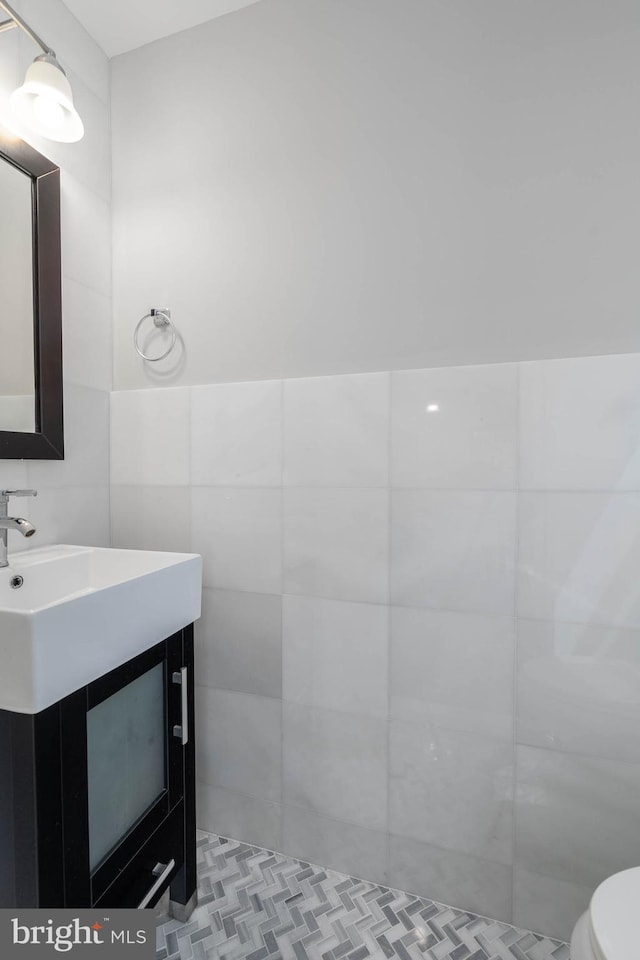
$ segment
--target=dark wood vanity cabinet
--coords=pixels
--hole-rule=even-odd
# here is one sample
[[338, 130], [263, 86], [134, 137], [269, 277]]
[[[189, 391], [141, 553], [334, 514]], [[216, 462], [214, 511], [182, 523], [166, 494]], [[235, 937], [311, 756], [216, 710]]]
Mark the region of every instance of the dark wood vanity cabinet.
[[193, 676], [193, 628], [192, 624], [35, 716], [0, 711], [0, 907], [153, 907], [169, 886], [173, 915], [186, 920], [195, 903], [196, 885], [195, 838], [195, 760]]

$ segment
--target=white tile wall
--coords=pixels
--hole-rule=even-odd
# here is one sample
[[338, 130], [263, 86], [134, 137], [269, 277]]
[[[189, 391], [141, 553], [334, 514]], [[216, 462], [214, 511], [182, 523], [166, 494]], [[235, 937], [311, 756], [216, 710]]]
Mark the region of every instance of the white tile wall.
[[514, 586], [516, 498], [514, 493], [475, 491], [398, 491], [392, 493], [391, 600], [397, 605], [476, 612], [498, 616], [513, 616]]
[[393, 422], [391, 456], [392, 482], [394, 486], [433, 489], [512, 490], [516, 484], [518, 367], [514, 364], [402, 371], [392, 374], [392, 414]]
[[382, 605], [325, 600], [307, 597], [285, 596], [283, 604], [283, 698], [291, 702], [371, 716], [386, 717], [388, 708], [388, 608]]
[[192, 543], [194, 550], [203, 556], [203, 579], [205, 586], [232, 590], [279, 594], [282, 590], [281, 559], [282, 528], [281, 499], [278, 490], [260, 489], [193, 487], [191, 494], [191, 513]]
[[384, 490], [359, 489], [289, 489], [284, 492], [284, 588], [287, 593], [374, 603], [386, 603], [388, 599], [388, 533], [389, 519], [388, 496]]
[[390, 624], [389, 709], [391, 716], [406, 721], [427, 722], [435, 727], [513, 740], [514, 619], [444, 611], [392, 607]]
[[392, 833], [507, 865], [512, 862], [513, 742], [435, 728], [428, 722], [413, 723], [392, 720], [390, 724], [389, 759], [389, 829]]
[[301, 807], [313, 812], [384, 832], [387, 825], [387, 763], [386, 720], [284, 702], [283, 707], [283, 797], [285, 804]]
[[[37, 487], [40, 496], [34, 501], [16, 501], [15, 508], [34, 522], [38, 532], [27, 541], [10, 531], [9, 552], [39, 547], [54, 542], [109, 545], [109, 393], [112, 381], [111, 279], [111, 180], [109, 68], [107, 58], [60, 0], [17, 0], [16, 8], [55, 49], [71, 80], [76, 102], [85, 122], [86, 136], [79, 144], [58, 144], [37, 137], [24, 130], [18, 132], [39, 151], [61, 167], [61, 191], [64, 395], [65, 415], [65, 461], [0, 461], [0, 487]], [[24, 72], [39, 50], [19, 30], [3, 34], [0, 70], [0, 113], [6, 108], [7, 95], [24, 81]]]
[[284, 483], [288, 486], [386, 487], [388, 483], [389, 374], [371, 374], [292, 380], [284, 381], [284, 428], [285, 444]]
[[[636, 810], [640, 781], [640, 593], [635, 589], [640, 561], [640, 478], [634, 474], [640, 416], [639, 357], [606, 358], [403, 372], [382, 374], [137, 392], [114, 395], [112, 518], [114, 540], [131, 545], [192, 548], [205, 555], [205, 604], [198, 630], [200, 824], [268, 846], [560, 937], [567, 937], [596, 883], [615, 870], [640, 863]], [[150, 447], [148, 462], [131, 464], [139, 434]]]
[[282, 385], [278, 382], [261, 382], [257, 383], [223, 384], [195, 388], [192, 392], [191, 445], [191, 481], [197, 485], [230, 486], [280, 486], [282, 481]]
[[629, 355], [521, 364], [521, 484], [523, 489], [546, 490], [640, 490], [640, 355]]
[[640, 627], [640, 592], [637, 586], [637, 572], [640, 562], [640, 541], [636, 522], [640, 514], [640, 493], [543, 492], [522, 494], [520, 498], [520, 555], [518, 589], [518, 614], [527, 618], [634, 627]]

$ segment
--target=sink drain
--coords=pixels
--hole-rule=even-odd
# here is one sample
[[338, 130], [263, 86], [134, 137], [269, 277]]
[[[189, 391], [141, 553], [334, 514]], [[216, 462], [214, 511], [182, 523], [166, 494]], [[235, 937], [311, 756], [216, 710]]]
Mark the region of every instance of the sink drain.
[[20, 575], [16, 575], [11, 578], [10, 583], [11, 588], [16, 589], [20, 588], [24, 582], [24, 578]]

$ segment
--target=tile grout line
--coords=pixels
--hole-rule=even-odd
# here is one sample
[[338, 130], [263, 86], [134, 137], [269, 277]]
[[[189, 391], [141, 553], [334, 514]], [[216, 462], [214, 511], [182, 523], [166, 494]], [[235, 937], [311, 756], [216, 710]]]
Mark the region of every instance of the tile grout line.
[[391, 591], [392, 587], [392, 465], [393, 433], [393, 372], [388, 372], [388, 394], [387, 405], [388, 416], [387, 439], [387, 480], [388, 484], [387, 497], [388, 522], [387, 537], [387, 637], [387, 703], [386, 736], [386, 850], [385, 875], [388, 883], [391, 875], [391, 695], [392, 658], [391, 641], [392, 617]]
[[280, 478], [281, 482], [280, 491], [280, 563], [281, 569], [280, 590], [280, 666], [281, 678], [280, 701], [280, 809], [279, 813], [280, 825], [280, 842], [284, 848], [285, 823], [284, 808], [285, 786], [285, 709], [284, 690], [285, 676], [284, 672], [285, 660], [284, 628], [285, 566], [285, 441], [286, 427], [285, 420], [285, 381], [280, 379]]
[[515, 410], [516, 420], [515, 443], [516, 492], [515, 501], [515, 524], [514, 563], [513, 634], [512, 693], [512, 795], [511, 799], [512, 809], [511, 852], [511, 921], [514, 917], [516, 904], [515, 874], [516, 869], [517, 821], [517, 693], [518, 671], [518, 625], [520, 544], [521, 446], [521, 364], [516, 364], [516, 395]]

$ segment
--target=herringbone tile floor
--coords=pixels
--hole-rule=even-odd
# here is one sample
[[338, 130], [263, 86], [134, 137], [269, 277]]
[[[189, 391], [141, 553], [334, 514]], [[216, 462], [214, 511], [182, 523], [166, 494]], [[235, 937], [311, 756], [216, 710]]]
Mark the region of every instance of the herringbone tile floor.
[[568, 945], [408, 894], [356, 879], [253, 846], [209, 835], [201, 835], [199, 842], [199, 905], [186, 925], [171, 919], [157, 926], [157, 960], [349, 960], [554, 960], [569, 960]]

